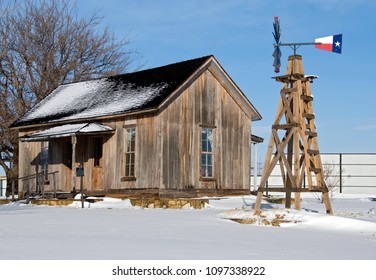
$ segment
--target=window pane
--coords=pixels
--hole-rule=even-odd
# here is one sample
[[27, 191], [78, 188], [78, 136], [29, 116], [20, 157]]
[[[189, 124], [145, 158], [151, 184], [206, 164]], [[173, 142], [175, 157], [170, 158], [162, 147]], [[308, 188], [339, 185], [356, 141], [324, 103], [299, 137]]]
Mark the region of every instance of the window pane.
[[212, 166], [208, 166], [207, 169], [207, 177], [213, 177], [212, 170]]
[[130, 165], [126, 164], [125, 171], [125, 176], [129, 176], [129, 166]]
[[212, 162], [212, 154], [208, 154], [207, 157], [207, 164], [208, 166], [212, 166], [213, 165]]
[[212, 142], [208, 141], [207, 147], [208, 145], [207, 150], [207, 152], [212, 152], [213, 151], [212, 148]]
[[48, 152], [49, 146], [49, 142], [42, 142], [41, 145], [42, 146], [41, 149], [40, 160], [41, 158], [41, 167], [42, 171], [45, 175], [45, 180], [48, 180], [48, 160], [49, 156]]
[[208, 150], [207, 145], [207, 141], [204, 141], [203, 139], [202, 144], [202, 150], [203, 152], [207, 152]]
[[207, 139], [207, 129], [206, 128], [202, 128], [202, 141], [206, 141]]
[[201, 164], [202, 166], [206, 166], [207, 165], [206, 160], [206, 154], [202, 154], [202, 160]]
[[130, 163], [130, 154], [126, 154], [126, 165], [129, 165]]
[[206, 167], [207, 166], [203, 165], [201, 167], [201, 175], [202, 177], [206, 177]]
[[213, 130], [211, 129], [207, 129], [208, 146], [208, 152], [212, 152], [213, 142]]
[[44, 162], [48, 160], [48, 144], [50, 143], [46, 142], [42, 142], [41, 153], [41, 161]]
[[131, 150], [131, 143], [127, 137], [126, 146], [126, 152], [130, 152]]
[[135, 151], [135, 142], [136, 132], [135, 128], [130, 128], [126, 130], [126, 152], [131, 152]]

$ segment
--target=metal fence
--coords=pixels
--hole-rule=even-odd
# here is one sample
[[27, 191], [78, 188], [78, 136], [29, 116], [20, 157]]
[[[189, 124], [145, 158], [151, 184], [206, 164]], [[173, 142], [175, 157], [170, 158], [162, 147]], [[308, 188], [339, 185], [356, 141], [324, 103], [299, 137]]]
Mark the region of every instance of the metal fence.
[[[321, 156], [324, 172], [324, 174], [328, 187], [333, 189], [333, 191], [349, 194], [376, 194], [376, 153], [322, 153]], [[274, 169], [268, 180], [267, 185], [270, 187], [282, 187], [283, 183], [278, 164]], [[258, 183], [261, 179], [261, 173], [258, 167]], [[251, 182], [253, 187], [253, 176]], [[307, 183], [304, 181], [303, 186]]]

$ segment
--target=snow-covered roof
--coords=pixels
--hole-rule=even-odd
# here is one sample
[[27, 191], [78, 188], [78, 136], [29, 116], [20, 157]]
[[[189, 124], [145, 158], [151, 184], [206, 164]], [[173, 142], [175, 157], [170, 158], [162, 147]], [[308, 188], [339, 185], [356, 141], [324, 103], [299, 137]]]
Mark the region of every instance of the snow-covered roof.
[[80, 124], [68, 124], [54, 127], [27, 135], [21, 138], [20, 137], [20, 141], [40, 141], [47, 140], [53, 138], [66, 137], [79, 134], [102, 133], [106, 133], [114, 131], [112, 128], [101, 124], [91, 123], [82, 123]]
[[201, 66], [213, 56], [204, 57], [185, 61], [156, 68], [125, 74], [75, 83], [61, 85], [24, 115], [11, 125], [11, 127], [18, 127], [39, 124], [45, 124], [68, 121], [84, 121], [89, 118], [92, 118], [115, 115], [157, 107], [173, 92], [180, 86]]

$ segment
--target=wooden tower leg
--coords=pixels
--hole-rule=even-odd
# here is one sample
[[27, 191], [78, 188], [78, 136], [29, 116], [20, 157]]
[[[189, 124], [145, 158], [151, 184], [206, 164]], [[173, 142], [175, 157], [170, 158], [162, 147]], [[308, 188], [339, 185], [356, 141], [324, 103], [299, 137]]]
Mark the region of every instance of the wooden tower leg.
[[297, 210], [301, 210], [301, 197], [300, 192], [296, 192], [295, 195], [295, 209]]
[[326, 208], [326, 213], [329, 214], [333, 214], [332, 207], [331, 209], [331, 204], [329, 196], [329, 194], [330, 193], [326, 192], [322, 194], [323, 202]]
[[258, 192], [257, 195], [256, 203], [255, 205], [255, 209], [256, 211], [260, 211], [261, 209], [261, 204], [262, 200], [263, 192]]

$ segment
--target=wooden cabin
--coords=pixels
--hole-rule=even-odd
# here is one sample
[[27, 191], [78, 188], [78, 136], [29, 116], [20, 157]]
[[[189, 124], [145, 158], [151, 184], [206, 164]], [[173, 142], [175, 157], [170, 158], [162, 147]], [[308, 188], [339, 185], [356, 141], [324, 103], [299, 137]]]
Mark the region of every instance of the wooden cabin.
[[[212, 55], [195, 59], [137, 72], [81, 82], [61, 85], [12, 125], [12, 129], [18, 129], [20, 138], [19, 157], [19, 196], [25, 194], [26, 190], [34, 191], [75, 193], [80, 190], [81, 178], [85, 195], [114, 195], [127, 197], [150, 195], [169, 197], [195, 197], [205, 195], [221, 195], [246, 194], [250, 193], [251, 123], [262, 118], [259, 113]], [[42, 171], [44, 175], [39, 180], [29, 179]]]

